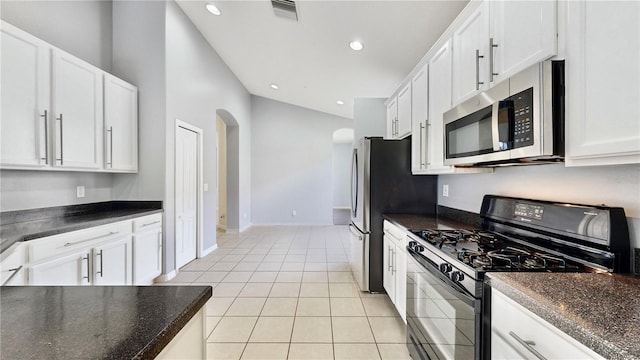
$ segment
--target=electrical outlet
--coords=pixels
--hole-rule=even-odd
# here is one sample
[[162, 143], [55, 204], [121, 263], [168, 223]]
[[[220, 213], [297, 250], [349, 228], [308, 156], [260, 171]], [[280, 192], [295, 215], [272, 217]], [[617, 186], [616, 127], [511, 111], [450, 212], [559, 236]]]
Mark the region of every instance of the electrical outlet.
[[77, 198], [81, 198], [85, 197], [85, 187], [83, 186], [77, 186], [76, 190]]
[[296, 210], [292, 210], [292, 217], [295, 217], [297, 214]]
[[243, 218], [246, 219], [247, 219], [247, 212], [244, 212], [243, 214]]
[[209, 187], [207, 183], [206, 183], [204, 184], [203, 185], [203, 189], [204, 187], [203, 191], [206, 192], [209, 190]]
[[448, 184], [444, 184], [442, 190], [442, 194], [444, 197], [448, 197], [449, 195], [449, 186]]

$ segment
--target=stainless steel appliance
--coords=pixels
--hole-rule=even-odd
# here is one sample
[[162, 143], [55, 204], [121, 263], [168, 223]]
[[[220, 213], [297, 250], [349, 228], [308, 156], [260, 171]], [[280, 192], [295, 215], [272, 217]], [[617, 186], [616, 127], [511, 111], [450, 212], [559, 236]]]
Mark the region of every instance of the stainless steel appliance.
[[407, 298], [408, 347], [413, 359], [490, 359], [490, 293], [483, 285], [484, 273], [492, 271], [587, 272], [629, 272], [631, 262], [629, 238], [625, 214], [622, 208], [568, 204], [486, 195], [480, 213], [483, 221], [481, 229], [440, 231], [428, 230], [412, 231], [408, 247]]
[[350, 266], [361, 291], [384, 292], [383, 283], [383, 224], [382, 214], [399, 212], [431, 215], [435, 214], [437, 198], [437, 176], [411, 176], [411, 137], [400, 140], [384, 140], [379, 137], [364, 137], [358, 141], [353, 151], [351, 185], [351, 222], [349, 226], [351, 234], [351, 243]]
[[545, 61], [521, 72], [499, 84], [444, 113], [444, 121], [445, 165], [467, 166], [472, 165], [496, 166], [516, 163], [525, 164], [554, 161], [562, 161], [564, 156], [564, 61]]

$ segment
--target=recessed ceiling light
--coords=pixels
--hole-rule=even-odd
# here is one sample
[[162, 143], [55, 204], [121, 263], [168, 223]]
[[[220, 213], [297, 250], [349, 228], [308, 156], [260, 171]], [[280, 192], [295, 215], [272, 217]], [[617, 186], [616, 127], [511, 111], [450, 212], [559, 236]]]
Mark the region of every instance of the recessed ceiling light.
[[339, 100], [335, 102], [339, 105], [344, 105], [344, 102], [340, 100]]
[[214, 5], [210, 3], [205, 6], [208, 12], [209, 11], [211, 14], [216, 15], [221, 15], [221, 11]]
[[362, 42], [355, 40], [357, 41], [354, 41], [350, 42], [349, 47], [350, 45], [351, 49], [356, 50], [354, 51], [359, 51], [363, 49], [363, 43], [360, 43]]
[[273, 83], [273, 84], [270, 85], [271, 88], [275, 90], [279, 89], [279, 86], [278, 85]]

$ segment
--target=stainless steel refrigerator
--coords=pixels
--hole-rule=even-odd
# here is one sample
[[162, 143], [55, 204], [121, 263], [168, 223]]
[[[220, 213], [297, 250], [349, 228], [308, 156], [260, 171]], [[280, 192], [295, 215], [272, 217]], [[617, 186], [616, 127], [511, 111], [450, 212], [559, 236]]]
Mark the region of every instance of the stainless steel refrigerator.
[[376, 292], [384, 292], [383, 283], [383, 222], [382, 215], [396, 213], [435, 215], [437, 203], [437, 176], [423, 175], [415, 176], [411, 175], [411, 137], [400, 140], [384, 140], [379, 137], [364, 137], [358, 141], [353, 151], [351, 181], [351, 223], [349, 224], [351, 249], [350, 258], [351, 269], [361, 291]]

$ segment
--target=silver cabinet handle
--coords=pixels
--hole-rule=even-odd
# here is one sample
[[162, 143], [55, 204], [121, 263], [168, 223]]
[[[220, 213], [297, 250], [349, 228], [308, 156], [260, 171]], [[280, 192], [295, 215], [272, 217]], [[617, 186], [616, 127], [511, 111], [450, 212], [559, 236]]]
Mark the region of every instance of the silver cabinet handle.
[[60, 122], [60, 158], [55, 160], [60, 161], [60, 165], [63, 165], [63, 114], [61, 113], [59, 117], [56, 118], [56, 120]]
[[16, 276], [23, 267], [21, 264], [19, 267], [10, 269], [7, 271], [12, 272], [12, 273], [2, 285], [3, 286], [9, 283], [12, 279], [12, 278]]
[[83, 262], [85, 259], [87, 262], [87, 276], [84, 276], [81, 278], [86, 279], [87, 279], [87, 282], [90, 283], [90, 268], [89, 255], [87, 252], [87, 256], [82, 258]]
[[158, 223], [162, 222], [159, 220], [157, 221], [155, 221], [148, 223], [143, 224], [142, 227], [144, 227], [148, 226]]
[[490, 76], [490, 82], [494, 82], [494, 76], [498, 76], [498, 73], [494, 72], [494, 48], [498, 48], [498, 44], [495, 44], [493, 38], [490, 38], [489, 60], [490, 70], [489, 72]]
[[48, 164], [48, 112], [45, 108], [44, 113], [45, 114], [40, 115], [44, 120], [44, 129], [45, 149], [45, 154], [44, 158], [40, 158], [41, 160], [45, 160], [45, 164]]
[[394, 248], [392, 251], [393, 256], [392, 257], [392, 273], [396, 273], [396, 252]]
[[101, 249], [97, 255], [98, 256], [100, 257], [100, 270], [95, 274], [100, 275], [100, 277], [103, 277], [103, 249]]
[[393, 254], [392, 247], [390, 246], [387, 248], [389, 249], [388, 264], [388, 269], [389, 271], [393, 271], [393, 266], [392, 261]]
[[112, 168], [113, 166], [113, 127], [111, 126], [110, 125], [107, 131], [107, 132], [109, 135], [109, 160], [107, 163], [108, 166]]
[[484, 58], [484, 56], [481, 56], [479, 52], [479, 49], [476, 49], [476, 54], [475, 52], [476, 60], [475, 58], [476, 64], [476, 90], [479, 90], [480, 86], [481, 85], [485, 83], [480, 81], [479, 66], [479, 62], [481, 58]]
[[536, 357], [541, 360], [547, 360], [544, 356], [537, 351], [534, 347], [536, 345], [534, 341], [526, 340], [525, 340], [521, 338], [516, 334], [512, 331], [510, 331], [509, 334], [512, 337], [517, 341]]
[[106, 234], [91, 238], [72, 243], [66, 243], [65, 242], [64, 247], [68, 247], [74, 245], [83, 243], [96, 240], [102, 238], [117, 234], [120, 232], [108, 232], [110, 233]]
[[427, 127], [422, 124], [424, 123], [420, 123], [420, 168], [424, 168], [425, 164], [423, 160], [423, 130], [427, 129], [425, 128]]
[[[427, 122], [426, 124], [425, 131], [425, 135], [426, 139], [429, 139], [429, 130], [431, 126], [431, 124]], [[429, 152], [427, 152], [426, 161], [426, 165], [429, 166], [431, 165], [431, 162], [429, 160]]]

